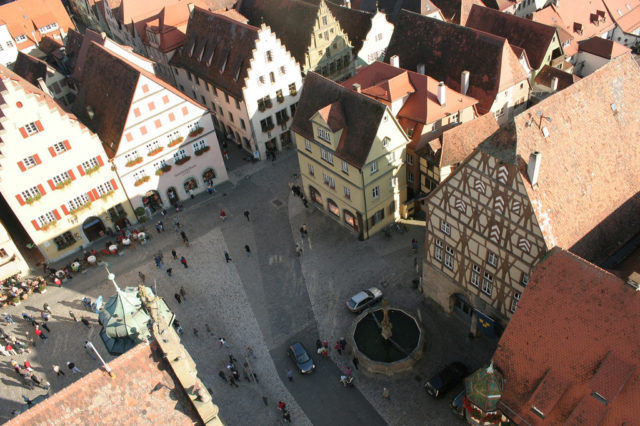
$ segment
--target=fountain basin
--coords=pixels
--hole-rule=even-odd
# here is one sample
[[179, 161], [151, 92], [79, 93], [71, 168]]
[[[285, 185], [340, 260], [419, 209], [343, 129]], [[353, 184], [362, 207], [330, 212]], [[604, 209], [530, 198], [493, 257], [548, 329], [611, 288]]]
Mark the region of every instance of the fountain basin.
[[355, 354], [359, 359], [361, 367], [370, 372], [391, 375], [397, 373], [411, 370], [417, 361], [421, 358], [424, 341], [424, 334], [417, 320], [404, 310], [397, 308], [388, 308], [388, 314], [392, 327], [392, 338], [387, 342], [381, 335], [381, 329], [379, 325], [383, 319], [383, 308], [377, 308], [365, 312], [358, 316], [352, 326], [350, 336]]

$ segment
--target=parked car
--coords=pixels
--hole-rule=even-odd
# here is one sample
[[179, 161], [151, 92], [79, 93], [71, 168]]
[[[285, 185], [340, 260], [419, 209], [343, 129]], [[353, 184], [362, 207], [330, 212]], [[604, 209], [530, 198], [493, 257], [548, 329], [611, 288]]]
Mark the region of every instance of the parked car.
[[304, 346], [300, 343], [295, 343], [288, 347], [288, 353], [291, 358], [295, 363], [298, 370], [301, 374], [309, 374], [313, 372], [316, 366], [312, 358], [308, 354]]
[[464, 404], [465, 390], [463, 389], [453, 399], [450, 404], [452, 411], [458, 418], [464, 419], [465, 417]]
[[375, 287], [370, 288], [359, 292], [350, 298], [346, 303], [349, 310], [355, 313], [360, 312], [366, 308], [376, 303], [382, 299], [383, 295], [382, 291]]
[[459, 362], [454, 362], [448, 365], [437, 374], [427, 381], [425, 385], [425, 389], [428, 394], [435, 398], [439, 398], [461, 382], [463, 378], [469, 374], [468, 368], [463, 364]]

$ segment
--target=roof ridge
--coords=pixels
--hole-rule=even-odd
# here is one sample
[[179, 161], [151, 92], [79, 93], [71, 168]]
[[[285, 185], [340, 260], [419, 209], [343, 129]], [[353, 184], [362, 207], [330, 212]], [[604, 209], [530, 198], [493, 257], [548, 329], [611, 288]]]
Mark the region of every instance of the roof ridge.
[[190, 15], [189, 22], [195, 15], [196, 10], [203, 13], [203, 14], [211, 16], [216, 18], [221, 19], [238, 26], [244, 27], [251, 30], [255, 30], [257, 33], [261, 28], [235, 20], [225, 15], [199, 7], [200, 6], [194, 6], [194, 14]]

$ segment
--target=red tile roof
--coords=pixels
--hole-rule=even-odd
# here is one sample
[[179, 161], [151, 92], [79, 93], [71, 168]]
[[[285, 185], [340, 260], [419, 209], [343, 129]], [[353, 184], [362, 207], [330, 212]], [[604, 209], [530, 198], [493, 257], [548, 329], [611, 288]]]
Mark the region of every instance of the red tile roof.
[[[515, 117], [517, 137], [517, 153], [521, 160], [521, 168], [533, 209], [548, 247], [559, 245], [590, 261], [598, 263], [616, 250], [640, 228], [640, 173], [631, 165], [640, 164], [640, 145], [628, 140], [640, 140], [640, 103], [637, 94], [640, 83], [640, 68], [629, 54], [615, 59], [588, 77], [553, 95]], [[537, 151], [542, 154], [537, 190], [532, 188], [526, 176], [525, 162], [529, 161], [530, 154]]]
[[63, 30], [65, 34], [71, 29], [75, 28], [61, 1], [37, 0], [17, 0], [6, 4], [0, 5], [0, 22], [6, 23], [12, 37], [17, 37], [23, 35], [27, 37], [26, 41], [17, 44], [17, 48], [21, 50], [38, 43], [43, 38], [38, 29], [54, 23], [58, 23], [59, 29], [46, 34], [50, 36], [55, 33], [60, 34], [59, 28]]
[[485, 114], [485, 115], [452, 128], [444, 132], [441, 137], [441, 149], [439, 165], [441, 167], [453, 165], [460, 163], [470, 154], [474, 151], [477, 146], [497, 131], [499, 127], [493, 114]]
[[85, 424], [139, 424], [190, 425], [199, 424], [199, 418], [192, 408], [187, 396], [178, 381], [168, 372], [166, 362], [156, 351], [156, 345], [140, 344], [109, 363], [115, 378], [110, 378], [108, 374], [101, 369], [96, 370], [39, 403], [6, 424], [10, 426], [44, 424], [58, 425]]
[[[495, 366], [504, 374], [505, 385], [499, 408], [519, 424], [600, 424], [613, 425], [634, 424], [640, 416], [638, 397], [640, 389], [640, 329], [637, 325], [640, 313], [640, 294], [617, 277], [556, 246], [535, 269], [515, 312], [500, 341], [493, 358]], [[550, 399], [538, 406], [534, 395], [539, 387], [545, 387]], [[618, 389], [618, 395], [604, 403], [592, 394], [601, 391], [610, 399], [608, 388]], [[544, 421], [531, 410], [534, 404], [544, 415]]]
[[607, 59], [611, 59], [627, 53], [632, 51], [623, 45], [612, 40], [605, 39], [598, 37], [593, 37], [584, 41], [579, 44], [579, 51], [583, 51]]
[[640, 27], [640, 0], [603, 0], [603, 1], [616, 24], [626, 33], [631, 33]]
[[463, 25], [466, 21], [473, 5], [484, 7], [484, 4], [479, 0], [433, 0], [433, 2], [441, 11], [446, 20], [453, 23]]
[[535, 84], [543, 86], [549, 88], [551, 87], [553, 77], [558, 78], [558, 83], [557, 90], [562, 90], [568, 87], [581, 79], [577, 75], [565, 72], [565, 71], [552, 67], [546, 64], [535, 77]]

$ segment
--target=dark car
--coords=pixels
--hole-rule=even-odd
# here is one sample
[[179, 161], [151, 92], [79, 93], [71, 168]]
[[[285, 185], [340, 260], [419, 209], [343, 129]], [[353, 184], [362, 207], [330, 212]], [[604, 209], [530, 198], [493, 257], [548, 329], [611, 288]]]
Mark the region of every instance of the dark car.
[[288, 353], [291, 358], [295, 363], [298, 370], [301, 374], [309, 374], [313, 372], [315, 368], [315, 365], [313, 360], [308, 354], [304, 347], [301, 343], [293, 343], [288, 349]]
[[463, 419], [465, 418], [464, 403], [465, 393], [464, 389], [458, 393], [451, 402], [450, 405], [453, 413], [458, 417]]
[[436, 375], [426, 382], [425, 387], [426, 392], [435, 398], [439, 398], [458, 384], [469, 374], [468, 368], [463, 364], [459, 362], [455, 362], [448, 365]]
[[366, 308], [376, 303], [382, 299], [383, 295], [382, 291], [375, 287], [370, 288], [359, 292], [350, 298], [346, 303], [349, 310], [355, 313], [360, 312]]

